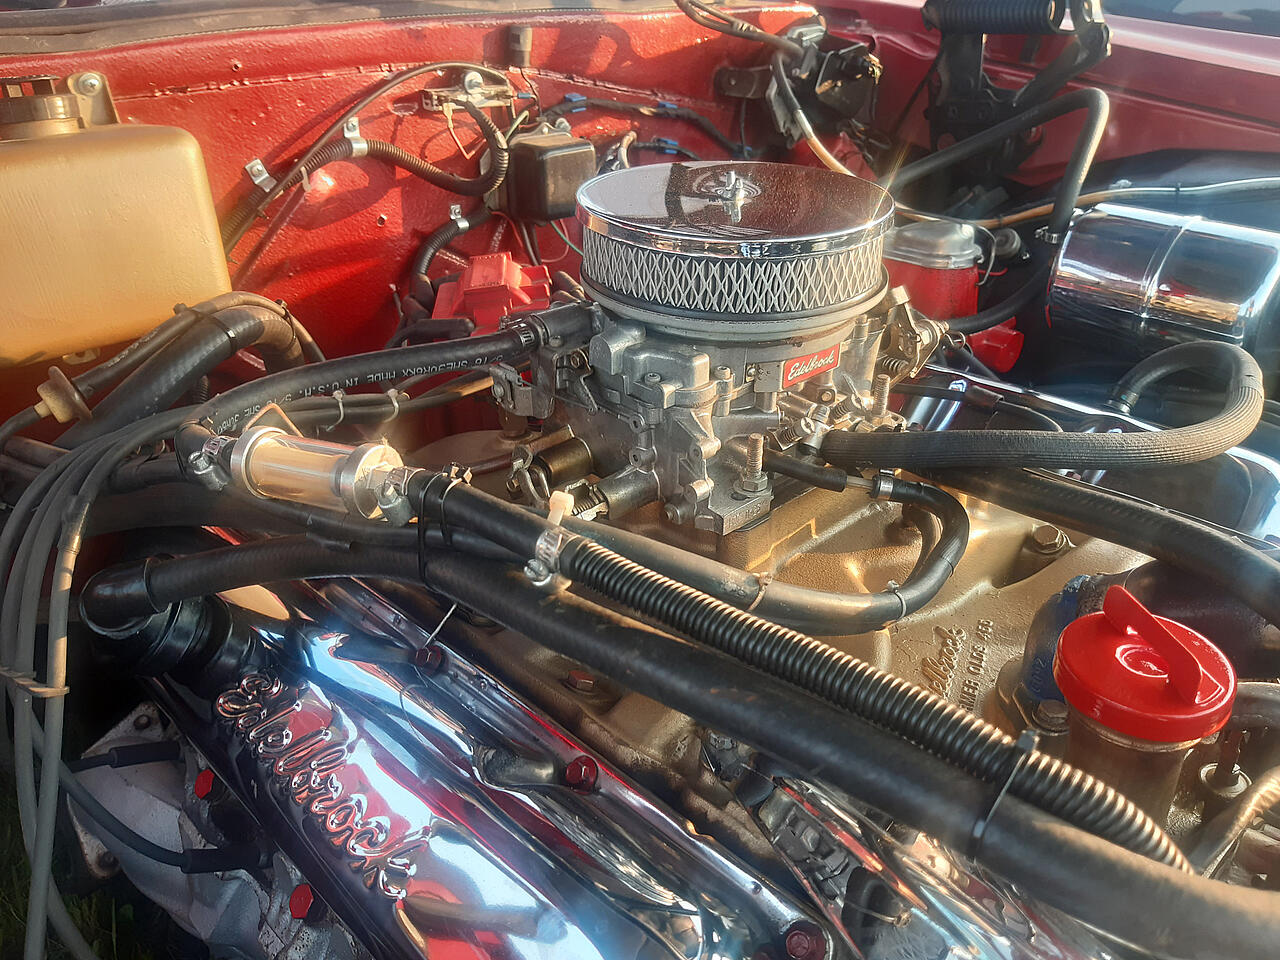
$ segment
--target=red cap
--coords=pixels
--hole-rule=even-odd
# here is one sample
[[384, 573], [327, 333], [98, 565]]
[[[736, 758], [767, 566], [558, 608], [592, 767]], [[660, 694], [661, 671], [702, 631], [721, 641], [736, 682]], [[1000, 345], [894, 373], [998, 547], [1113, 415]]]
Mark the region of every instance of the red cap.
[[1102, 612], [1079, 617], [1061, 633], [1054, 665], [1054, 677], [1067, 702], [1086, 716], [1118, 733], [1153, 742], [1172, 743], [1202, 739], [1218, 731], [1230, 716], [1236, 688], [1235, 672], [1224, 654], [1205, 637], [1178, 622], [1154, 615], [1124, 588], [1112, 585], [1105, 596]]
[[200, 799], [207, 799], [212, 792], [216, 782], [214, 773], [211, 769], [205, 768], [196, 775], [193, 787], [193, 791], [196, 797]]

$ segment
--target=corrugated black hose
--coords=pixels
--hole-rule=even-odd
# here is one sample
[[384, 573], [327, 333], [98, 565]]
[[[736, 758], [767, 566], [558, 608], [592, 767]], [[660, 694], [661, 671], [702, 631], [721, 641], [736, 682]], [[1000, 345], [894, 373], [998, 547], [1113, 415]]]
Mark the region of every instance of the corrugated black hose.
[[[905, 680], [893, 676], [801, 633], [772, 624], [644, 568], [588, 540], [573, 537], [561, 552], [561, 570], [576, 582], [701, 643], [796, 686], [924, 748], [970, 774], [996, 784], [1010, 778], [1010, 793], [1068, 822], [1165, 864], [1186, 867], [1181, 854], [1160, 828], [1128, 800], [1098, 780], [1042, 753], [1033, 752], [1024, 758], [1012, 739], [981, 719]], [[326, 549], [305, 537], [289, 537], [217, 550], [172, 560], [151, 560], [103, 571], [86, 586], [81, 602], [86, 621], [110, 626], [158, 611], [179, 600], [253, 583], [360, 575], [415, 579], [412, 553], [359, 545], [347, 550]]]
[[1009, 792], [1066, 821], [1160, 862], [1185, 868], [1186, 862], [1174, 843], [1148, 815], [1105, 783], [1044, 753], [1033, 751], [1019, 764], [1020, 751], [1013, 739], [992, 725], [919, 686], [892, 675], [816, 639], [759, 618], [645, 568], [590, 541], [576, 538], [561, 553], [561, 571], [570, 579], [672, 629], [797, 686], [876, 725], [892, 731], [974, 775], [994, 784], [1009, 777]]

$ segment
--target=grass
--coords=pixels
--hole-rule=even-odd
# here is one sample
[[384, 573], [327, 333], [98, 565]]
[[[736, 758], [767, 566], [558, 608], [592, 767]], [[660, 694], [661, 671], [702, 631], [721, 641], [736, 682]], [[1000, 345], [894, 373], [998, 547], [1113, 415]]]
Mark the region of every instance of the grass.
[[[208, 956], [158, 908], [143, 897], [122, 875], [96, 887], [83, 873], [78, 848], [68, 829], [60, 833], [53, 871], [72, 919], [101, 960], [193, 960]], [[16, 960], [22, 955], [30, 874], [21, 835], [16, 798], [11, 773], [0, 770], [0, 960]], [[48, 954], [49, 960], [70, 960], [71, 954], [51, 935]]]

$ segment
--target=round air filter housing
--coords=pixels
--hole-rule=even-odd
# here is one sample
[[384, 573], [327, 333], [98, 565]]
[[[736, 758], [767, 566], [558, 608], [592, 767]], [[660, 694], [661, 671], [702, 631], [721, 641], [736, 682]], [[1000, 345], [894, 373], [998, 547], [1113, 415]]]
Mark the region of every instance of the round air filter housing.
[[892, 224], [894, 205], [886, 191], [870, 182], [824, 169], [762, 162], [711, 161], [643, 166], [619, 170], [588, 181], [578, 191], [578, 215], [583, 227], [582, 282], [597, 300], [619, 314], [671, 334], [689, 337], [784, 337], [828, 328], [861, 314], [878, 301], [888, 285], [882, 259], [883, 237]]

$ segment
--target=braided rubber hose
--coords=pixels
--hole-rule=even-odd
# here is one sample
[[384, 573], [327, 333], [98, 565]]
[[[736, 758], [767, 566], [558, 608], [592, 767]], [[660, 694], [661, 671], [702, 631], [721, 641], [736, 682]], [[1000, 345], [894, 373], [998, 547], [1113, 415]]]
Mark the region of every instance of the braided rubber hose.
[[921, 687], [890, 674], [800, 632], [766, 621], [643, 567], [591, 541], [577, 538], [566, 545], [561, 557], [561, 571], [572, 580], [662, 624], [775, 677], [779, 677], [863, 719], [898, 734], [968, 772], [994, 784], [1009, 780], [1008, 792], [1072, 824], [1157, 861], [1188, 870], [1186, 859], [1163, 830], [1132, 802], [1100, 780], [1036, 750], [1024, 756], [1009, 736], [994, 726]]
[[1138, 433], [1049, 433], [1042, 431], [996, 430], [953, 430], [937, 432], [866, 432], [832, 431], [823, 441], [822, 454], [832, 465], [851, 470], [867, 466], [925, 469], [968, 466], [983, 467], [1037, 467], [1045, 469], [1140, 469], [1199, 462], [1217, 456], [1244, 441], [1257, 427], [1264, 409], [1262, 373], [1255, 359], [1237, 345], [1221, 344], [1220, 356], [1230, 364], [1231, 373], [1224, 406], [1218, 414], [1195, 425]]

